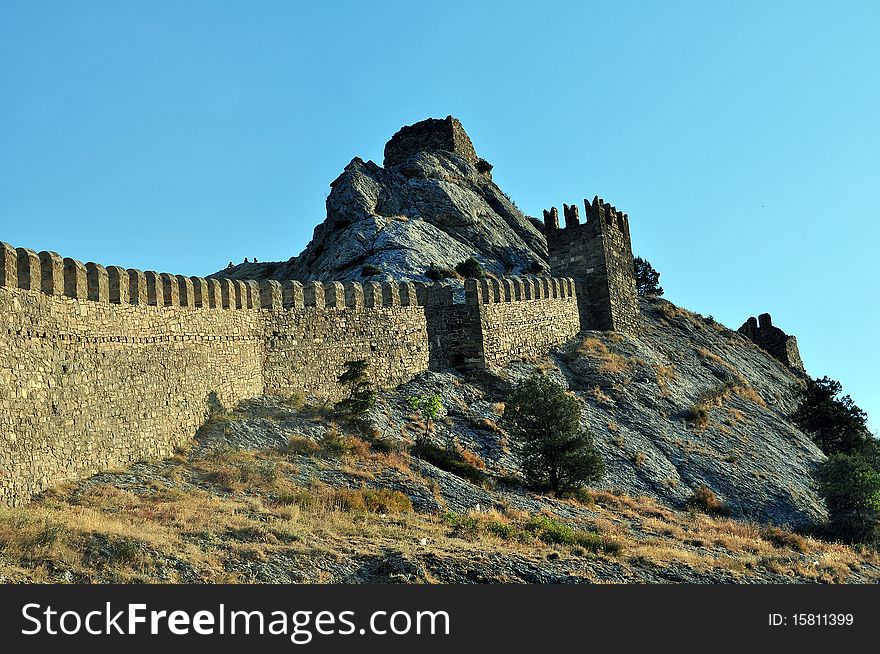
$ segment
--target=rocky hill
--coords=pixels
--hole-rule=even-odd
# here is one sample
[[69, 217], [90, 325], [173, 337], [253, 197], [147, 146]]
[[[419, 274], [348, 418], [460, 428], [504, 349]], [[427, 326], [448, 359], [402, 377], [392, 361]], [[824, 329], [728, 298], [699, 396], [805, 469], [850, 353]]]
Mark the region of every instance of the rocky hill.
[[[105, 473], [50, 491], [25, 508], [6, 511], [0, 521], [0, 580], [12, 581], [501, 582], [876, 582], [880, 577], [877, 553], [826, 543], [797, 532], [823, 519], [824, 508], [811, 487], [810, 470], [823, 455], [787, 418], [800, 374], [717, 322], [658, 299], [642, 301], [643, 328], [638, 336], [591, 331], [542, 358], [515, 362], [489, 373], [430, 372], [380, 396], [364, 427], [335, 419], [329, 406], [309, 399], [258, 398], [211, 417], [189, 448], [170, 460], [140, 463], [125, 471]], [[593, 435], [607, 465], [607, 477], [579, 499], [559, 500], [533, 493], [521, 485], [515, 446], [498, 423], [512, 385], [538, 370], [566, 385], [583, 403], [583, 424]], [[466, 454], [467, 465], [453, 470], [410, 451], [415, 437], [427, 429], [407, 403], [412, 395], [439, 392], [444, 409], [429, 438], [440, 447], [452, 441]], [[713, 495], [718, 504], [693, 501]]]
[[300, 255], [284, 262], [238, 264], [214, 275], [244, 279], [287, 279], [328, 281], [402, 279], [428, 281], [424, 274], [432, 265], [448, 268], [472, 256], [489, 271], [499, 274], [517, 274], [527, 270], [547, 269], [547, 245], [538, 223], [524, 215], [492, 180], [490, 163], [478, 157], [470, 140], [458, 120], [450, 116], [443, 120], [429, 119], [401, 129], [386, 145], [384, 167], [355, 157], [338, 178], [331, 183], [326, 220], [315, 228], [313, 239]]

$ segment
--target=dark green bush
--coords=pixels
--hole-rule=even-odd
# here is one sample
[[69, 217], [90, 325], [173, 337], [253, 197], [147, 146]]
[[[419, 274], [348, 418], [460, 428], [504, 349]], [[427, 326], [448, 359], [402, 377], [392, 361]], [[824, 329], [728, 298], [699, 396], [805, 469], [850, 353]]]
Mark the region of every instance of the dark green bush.
[[636, 289], [639, 296], [653, 296], [658, 297], [663, 295], [664, 291], [659, 284], [660, 273], [656, 271], [648, 261], [640, 257], [635, 257], [633, 260], [634, 274], [636, 282]]
[[456, 279], [460, 276], [453, 269], [437, 267], [433, 263], [424, 273], [426, 277], [435, 282], [445, 279]]
[[481, 278], [486, 276], [486, 271], [478, 261], [474, 257], [470, 257], [455, 266], [455, 272], [465, 278]]
[[479, 484], [485, 479], [485, 474], [473, 461], [459, 450], [440, 447], [424, 439], [419, 439], [410, 450], [411, 454], [446, 471], [475, 483]]
[[601, 479], [605, 472], [604, 463], [588, 432], [581, 430], [579, 424], [581, 412], [579, 401], [562, 387], [544, 375], [531, 377], [520, 384], [507, 399], [501, 424], [512, 437], [521, 443], [521, 465], [526, 482], [535, 490], [551, 490], [558, 497], [575, 492], [587, 483]]
[[334, 405], [334, 410], [338, 415], [348, 418], [360, 418], [374, 406], [376, 395], [368, 373], [369, 363], [365, 360], [348, 361], [344, 364], [345, 370], [336, 381], [339, 384], [348, 388], [348, 395]]
[[818, 469], [816, 475], [819, 492], [825, 500], [829, 515], [826, 527], [829, 537], [846, 542], [872, 542], [877, 538], [880, 521], [880, 473], [860, 454], [847, 454], [839, 453], [831, 456]]

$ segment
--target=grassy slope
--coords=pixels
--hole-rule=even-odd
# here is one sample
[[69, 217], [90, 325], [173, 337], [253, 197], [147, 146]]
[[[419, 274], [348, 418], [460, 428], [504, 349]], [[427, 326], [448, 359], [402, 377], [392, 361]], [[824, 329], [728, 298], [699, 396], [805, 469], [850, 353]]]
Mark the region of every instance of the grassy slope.
[[[0, 512], [0, 578], [8, 582], [507, 582], [597, 582], [876, 581], [880, 576], [877, 554], [819, 541], [778, 528], [671, 509], [649, 499], [596, 491], [595, 503], [537, 498], [518, 488], [480, 489], [494, 504], [464, 512], [414, 511], [412, 497], [432, 492], [442, 505], [443, 472], [410, 459], [404, 452], [378, 453], [360, 438], [338, 434], [312, 447], [296, 436], [288, 446], [252, 450], [219, 447], [222, 438], [253, 419], [253, 409], [215, 419], [191, 451], [166, 461], [138, 464], [126, 471], [111, 472], [53, 490], [27, 507]], [[299, 413], [277, 404], [270, 418], [262, 411], [260, 420], [298, 419]], [[513, 507], [518, 496], [538, 503], [531, 512]]]

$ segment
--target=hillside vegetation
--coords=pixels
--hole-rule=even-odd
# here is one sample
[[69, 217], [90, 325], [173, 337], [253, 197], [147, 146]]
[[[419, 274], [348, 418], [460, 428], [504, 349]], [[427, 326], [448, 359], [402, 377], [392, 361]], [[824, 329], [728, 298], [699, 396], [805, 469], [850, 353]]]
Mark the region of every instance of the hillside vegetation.
[[[516, 362], [487, 374], [427, 373], [393, 391], [379, 394], [365, 421], [339, 420], [330, 406], [299, 398], [259, 398], [212, 416], [185, 450], [168, 460], [142, 463], [53, 489], [25, 507], [0, 512], [0, 580], [70, 582], [563, 582], [874, 582], [880, 579], [880, 559], [873, 550], [823, 542], [805, 534], [826, 515], [811, 483], [812, 468], [824, 456], [789, 420], [798, 377], [738, 334], [660, 299], [642, 300], [645, 327], [639, 337], [593, 332], [540, 359]], [[501, 426], [506, 400], [516, 384], [538, 370], [570, 389], [582, 407], [582, 426], [589, 431], [605, 462], [606, 476], [588, 491], [563, 500], [537, 494], [523, 487], [516, 446]], [[439, 396], [442, 408], [428, 424], [413, 397]]]

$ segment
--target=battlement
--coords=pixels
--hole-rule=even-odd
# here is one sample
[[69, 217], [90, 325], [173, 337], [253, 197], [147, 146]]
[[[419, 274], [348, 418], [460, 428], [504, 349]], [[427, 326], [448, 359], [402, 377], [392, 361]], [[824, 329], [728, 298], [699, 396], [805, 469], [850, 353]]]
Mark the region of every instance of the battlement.
[[574, 280], [570, 278], [530, 277], [501, 278], [465, 279], [465, 304], [476, 305], [533, 300], [575, 298], [576, 294]]
[[769, 313], [762, 313], [757, 318], [751, 317], [739, 328], [738, 332], [772, 355], [787, 366], [803, 373], [805, 369], [799, 353], [796, 337], [788, 334], [772, 324], [772, 319]]
[[[217, 279], [178, 275], [81, 262], [52, 252], [37, 252], [0, 242], [0, 286], [40, 292], [56, 297], [116, 304], [177, 308], [234, 310], [351, 309], [368, 309], [386, 307], [450, 306], [457, 303], [453, 287], [442, 282], [427, 284], [420, 282], [335, 282]], [[577, 297], [573, 278], [531, 277], [465, 279], [465, 304], [480, 304]]]
[[403, 306], [422, 306], [428, 301], [430, 287], [424, 283], [404, 282], [304, 282], [293, 281], [217, 279], [176, 275], [82, 262], [47, 251], [38, 252], [0, 242], [0, 286], [38, 292], [57, 297], [125, 305], [235, 310], [276, 310], [314, 308], [340, 308], [362, 309]]
[[[605, 228], [615, 228], [624, 234], [629, 238], [629, 228], [628, 215], [596, 195], [592, 202], [584, 198], [585, 218], [585, 223], [580, 223], [579, 208], [577, 204], [568, 205], [563, 203], [564, 225], [565, 230], [589, 228], [591, 233], [598, 235]], [[555, 206], [543, 211], [544, 218], [545, 234], [548, 240], [557, 236], [554, 232], [560, 229], [558, 211]]]

